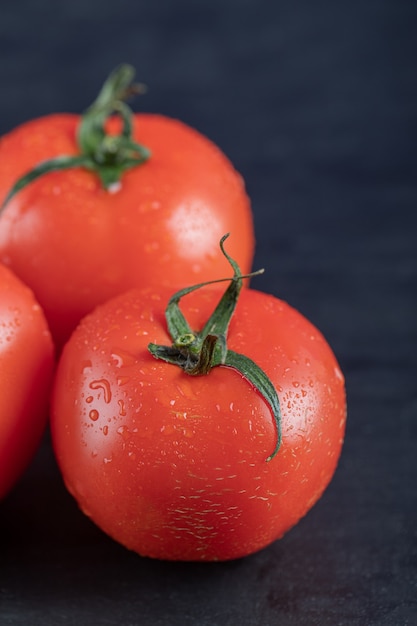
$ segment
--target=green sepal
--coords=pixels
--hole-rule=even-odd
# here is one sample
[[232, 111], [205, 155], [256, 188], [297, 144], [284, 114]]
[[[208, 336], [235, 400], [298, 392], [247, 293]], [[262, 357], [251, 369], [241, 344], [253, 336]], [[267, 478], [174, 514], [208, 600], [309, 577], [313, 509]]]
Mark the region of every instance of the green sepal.
[[21, 177], [17, 181], [6, 196], [0, 208], [0, 212], [15, 194], [35, 180], [48, 173], [60, 170], [71, 169], [79, 166], [91, 169], [93, 165], [88, 157], [84, 155], [78, 156], [59, 156], [53, 159], [43, 162]]
[[274, 419], [277, 432], [277, 439], [275, 448], [271, 455], [266, 458], [269, 462], [278, 452], [282, 443], [281, 412], [279, 398], [275, 388], [269, 378], [261, 368], [253, 361], [244, 355], [228, 350], [226, 358], [223, 364], [236, 370], [241, 373], [244, 378], [249, 381], [267, 402], [270, 406]]

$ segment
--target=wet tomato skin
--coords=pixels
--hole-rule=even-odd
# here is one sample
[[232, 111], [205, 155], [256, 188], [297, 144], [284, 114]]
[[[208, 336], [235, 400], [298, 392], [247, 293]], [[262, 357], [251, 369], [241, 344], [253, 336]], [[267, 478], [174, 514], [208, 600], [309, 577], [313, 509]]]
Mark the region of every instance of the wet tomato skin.
[[[170, 344], [163, 312], [172, 291], [133, 290], [106, 303], [83, 320], [62, 352], [53, 393], [51, 425], [54, 449], [65, 483], [83, 511], [106, 533], [130, 549], [144, 556], [174, 560], [231, 560], [260, 550], [287, 532], [318, 500], [333, 476], [342, 447], [346, 413], [344, 380], [334, 355], [320, 332], [307, 319], [281, 300], [247, 288], [241, 294], [228, 334], [228, 347], [251, 358], [267, 373], [278, 391], [282, 409], [282, 446], [272, 461], [265, 460], [274, 449], [277, 434], [270, 409], [258, 392], [235, 370], [220, 366], [203, 376], [189, 376], [177, 367], [154, 358], [147, 350], [148, 343]], [[186, 297], [181, 307], [192, 328], [201, 328], [220, 297], [220, 290], [207, 288]]]
[[[134, 286], [190, 284], [223, 277], [229, 270], [226, 260], [218, 252], [218, 240], [227, 232], [234, 232], [229, 248], [244, 273], [250, 271], [254, 253], [254, 234], [251, 207], [242, 178], [219, 148], [201, 134], [182, 122], [161, 115], [144, 113], [133, 116], [134, 138], [152, 152], [147, 162], [125, 172], [120, 182], [109, 191], [105, 190], [96, 174], [80, 167], [46, 174], [17, 193], [8, 203], [0, 219], [0, 261], [8, 265], [32, 289], [44, 310], [57, 345], [62, 346], [80, 319], [98, 304]], [[14, 129], [0, 140], [0, 203], [20, 176], [43, 161], [59, 155], [74, 155], [78, 153], [76, 134], [81, 117], [71, 114], [55, 114], [32, 120]], [[120, 132], [120, 120], [111, 118], [106, 125], [110, 133]]]
[[30, 462], [39, 444], [47, 423], [49, 396], [55, 364], [53, 342], [44, 315], [31, 290], [27, 287], [7, 268], [0, 264], [0, 499], [6, 496], [15, 485]]

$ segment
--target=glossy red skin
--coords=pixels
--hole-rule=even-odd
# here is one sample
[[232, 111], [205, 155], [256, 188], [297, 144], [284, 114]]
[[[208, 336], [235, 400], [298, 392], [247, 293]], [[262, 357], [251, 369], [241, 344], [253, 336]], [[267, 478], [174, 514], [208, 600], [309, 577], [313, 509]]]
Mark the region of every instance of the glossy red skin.
[[[175, 366], [156, 359], [147, 351], [148, 342], [171, 344], [165, 326], [164, 309], [171, 292], [128, 292], [101, 307], [83, 321], [64, 349], [59, 363], [52, 403], [52, 433], [54, 450], [66, 484], [84, 512], [102, 529], [120, 543], [142, 555], [169, 560], [230, 560], [258, 551], [286, 533], [319, 499], [334, 473], [342, 447], [346, 413], [344, 379], [334, 355], [319, 331], [294, 309], [274, 297], [246, 288], [242, 293], [229, 332], [228, 348], [249, 356], [268, 374], [279, 393], [283, 416], [283, 444], [272, 461], [266, 461], [276, 444], [276, 430], [268, 404], [238, 372], [226, 367], [214, 367], [208, 375], [191, 377]], [[216, 304], [220, 291], [206, 288], [184, 298], [181, 307], [193, 329], [201, 328]]]
[[48, 414], [49, 396], [54, 368], [54, 352], [52, 339], [43, 313], [32, 292], [7, 268], [0, 264], [0, 500], [9, 492], [23, 473], [35, 453], [46, 425]]
[[[223, 153], [209, 140], [185, 124], [161, 115], [139, 114], [134, 116], [135, 139], [150, 149], [153, 154], [148, 162], [125, 173], [119, 189], [112, 192], [103, 189], [96, 174], [80, 169], [50, 173], [33, 182], [11, 199], [0, 220], [0, 260], [11, 267], [34, 291], [45, 312], [58, 347], [62, 345], [80, 319], [98, 304], [134, 286], [192, 284], [230, 275], [230, 267], [219, 251], [218, 241], [226, 232], [233, 232], [228, 249], [244, 273], [250, 272], [254, 250], [254, 234], [251, 208], [243, 180]], [[18, 177], [42, 161], [56, 156], [77, 154], [76, 133], [79, 115], [59, 114], [36, 119], [20, 126], [0, 140], [0, 204]], [[119, 120], [112, 120], [108, 130], [116, 132]]]

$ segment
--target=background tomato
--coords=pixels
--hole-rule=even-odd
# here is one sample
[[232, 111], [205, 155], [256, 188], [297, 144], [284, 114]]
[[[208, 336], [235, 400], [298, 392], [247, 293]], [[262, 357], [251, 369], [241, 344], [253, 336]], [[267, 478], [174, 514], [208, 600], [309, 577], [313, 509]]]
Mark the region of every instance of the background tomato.
[[44, 315], [31, 290], [24, 285], [9, 269], [0, 264], [0, 498], [4, 497], [21, 475], [35, 452], [46, 424], [50, 388], [54, 366], [53, 344]]
[[[156, 359], [148, 352], [148, 343], [170, 344], [164, 317], [164, 308], [173, 291], [133, 290], [108, 302], [83, 320], [65, 347], [58, 368], [52, 404], [52, 436], [56, 456], [66, 484], [84, 512], [110, 536], [140, 554], [165, 559], [200, 560], [234, 559], [258, 550], [285, 534], [311, 507], [325, 490], [334, 472], [342, 446], [346, 409], [343, 377], [333, 354], [320, 332], [296, 310], [272, 296], [249, 289], [242, 290], [228, 333], [228, 348], [251, 358], [266, 372], [280, 396], [282, 415], [282, 445], [274, 459], [265, 461], [275, 447], [277, 435], [270, 408], [258, 392], [235, 369], [214, 367], [207, 376], [190, 376], [175, 366]], [[222, 293], [213, 286], [188, 295], [181, 307], [192, 328], [202, 328]]]
[[[80, 318], [101, 302], [133, 286], [194, 283], [222, 277], [228, 268], [224, 258], [218, 255], [218, 241], [225, 232], [233, 231], [234, 238], [229, 250], [245, 273], [250, 270], [254, 249], [254, 238], [251, 208], [242, 178], [219, 148], [197, 131], [178, 121], [161, 115], [138, 114], [132, 117], [133, 138], [151, 151], [149, 160], [125, 172], [118, 183], [105, 189], [96, 173], [79, 167], [48, 173], [32, 182], [9, 201], [0, 220], [0, 260], [12, 268], [34, 291], [46, 314], [53, 335], [59, 346], [65, 341]], [[77, 137], [81, 116], [68, 114], [56, 114], [33, 120], [18, 127], [2, 138], [0, 145], [0, 203], [4, 200], [16, 180], [39, 163], [59, 155], [73, 156], [79, 153]], [[113, 117], [105, 126], [112, 136], [121, 134], [122, 121]]]

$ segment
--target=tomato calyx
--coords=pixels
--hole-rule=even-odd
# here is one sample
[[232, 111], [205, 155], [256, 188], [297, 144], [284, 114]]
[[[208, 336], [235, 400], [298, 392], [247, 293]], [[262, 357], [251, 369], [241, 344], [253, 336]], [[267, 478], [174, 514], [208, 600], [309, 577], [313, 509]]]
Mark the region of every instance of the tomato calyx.
[[[15, 194], [38, 178], [50, 172], [82, 167], [94, 172], [98, 175], [104, 188], [110, 191], [117, 189], [123, 173], [127, 170], [145, 163], [150, 157], [150, 151], [133, 140], [133, 112], [124, 100], [132, 94], [144, 91], [144, 86], [133, 82], [134, 68], [127, 64], [122, 64], [111, 73], [103, 85], [95, 101], [84, 112], [77, 130], [77, 142], [80, 153], [76, 155], [61, 155], [43, 162], [38, 165], [18, 179], [7, 195], [1, 208], [5, 206]], [[122, 129], [119, 135], [109, 134], [105, 128], [106, 123], [111, 116], [120, 117], [122, 124]]]
[[[170, 298], [165, 313], [168, 330], [173, 342], [171, 346], [150, 343], [147, 347], [154, 357], [179, 367], [190, 375], [207, 375], [213, 367], [220, 366], [230, 367], [238, 371], [260, 393], [271, 409], [277, 432], [276, 446], [266, 460], [270, 461], [278, 452], [282, 442], [280, 402], [275, 388], [268, 376], [256, 363], [246, 356], [227, 349], [227, 337], [229, 325], [236, 307], [244, 279], [262, 273], [262, 270], [243, 276], [238, 265], [224, 249], [224, 242], [230, 234], [225, 234], [220, 241], [220, 249], [232, 267], [234, 273], [232, 277], [198, 284], [179, 290]], [[226, 281], [230, 283], [202, 330], [197, 332], [191, 329], [179, 306], [181, 298], [196, 290], [211, 284]]]
[[[89, 167], [98, 173], [104, 186], [107, 190], [119, 182], [124, 171], [137, 166], [148, 160], [151, 152], [145, 147], [132, 140], [133, 133], [132, 112], [124, 101], [128, 95], [144, 90], [142, 85], [133, 84], [134, 70], [131, 65], [122, 65], [113, 71], [105, 82], [97, 98], [84, 114], [78, 132], [78, 142], [81, 152], [89, 158]], [[105, 124], [111, 115], [120, 116], [122, 123], [122, 132], [118, 135], [112, 135], [105, 132]]]

